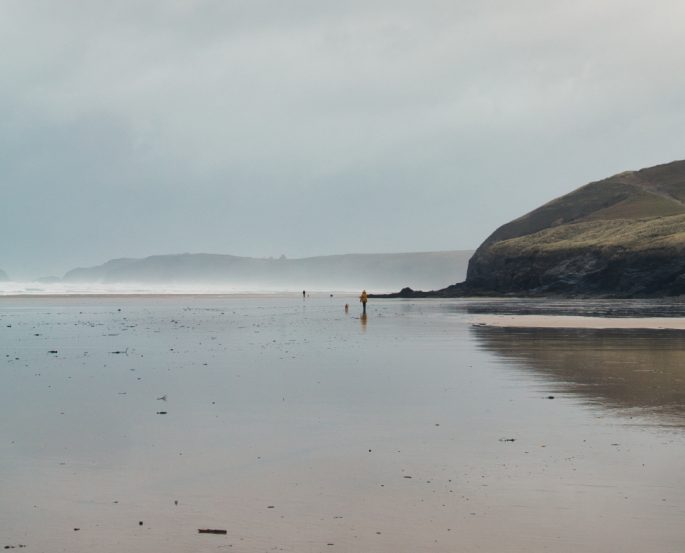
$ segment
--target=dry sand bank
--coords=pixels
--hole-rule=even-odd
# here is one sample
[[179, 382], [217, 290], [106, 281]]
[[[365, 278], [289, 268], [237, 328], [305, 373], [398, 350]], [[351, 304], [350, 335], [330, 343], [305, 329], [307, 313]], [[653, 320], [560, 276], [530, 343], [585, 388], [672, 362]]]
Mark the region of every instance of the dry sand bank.
[[685, 330], [685, 318], [665, 317], [637, 317], [615, 318], [603, 317], [527, 315], [479, 315], [472, 318], [473, 325], [518, 328], [576, 328], [599, 329], [664, 329]]

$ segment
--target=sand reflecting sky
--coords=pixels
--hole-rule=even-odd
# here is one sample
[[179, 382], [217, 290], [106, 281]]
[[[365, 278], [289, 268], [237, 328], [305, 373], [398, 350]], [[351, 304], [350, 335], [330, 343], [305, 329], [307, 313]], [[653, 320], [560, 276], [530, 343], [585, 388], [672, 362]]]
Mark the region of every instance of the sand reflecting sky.
[[[361, 322], [357, 298], [324, 295], [304, 300], [300, 297], [3, 298], [0, 304], [0, 460], [0, 546], [25, 544], [28, 551], [112, 552], [259, 551], [444, 551], [667, 552], [685, 549], [682, 522], [685, 512], [685, 441], [682, 429], [681, 333], [523, 331], [473, 327], [462, 301], [371, 301], [367, 321]], [[227, 529], [226, 536], [198, 534], [200, 528]]]

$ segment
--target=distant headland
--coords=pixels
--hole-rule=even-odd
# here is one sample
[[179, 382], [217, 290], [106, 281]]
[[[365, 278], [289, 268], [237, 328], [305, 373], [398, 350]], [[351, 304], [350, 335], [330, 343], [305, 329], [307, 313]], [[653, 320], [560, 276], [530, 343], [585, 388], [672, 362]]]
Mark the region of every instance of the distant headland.
[[685, 161], [675, 161], [670, 163], [636, 171], [628, 171], [588, 184], [498, 228], [480, 246], [469, 261], [466, 280], [443, 289], [425, 292], [404, 288], [400, 292], [376, 297], [536, 296], [595, 297], [629, 298], [678, 296], [685, 294]]
[[278, 258], [257, 258], [218, 254], [189, 253], [183, 254], [158, 255], [137, 259], [126, 258], [111, 260], [99, 266], [74, 269], [66, 273], [60, 281], [65, 284], [94, 283], [100, 284], [183, 285], [192, 284], [227, 285], [246, 290], [264, 289], [275, 290], [297, 289], [354, 290], [363, 288], [389, 290], [410, 282], [423, 286], [438, 286], [443, 282], [465, 277], [467, 260], [474, 254], [472, 250], [428, 252], [334, 255], [292, 259], [282, 256]]

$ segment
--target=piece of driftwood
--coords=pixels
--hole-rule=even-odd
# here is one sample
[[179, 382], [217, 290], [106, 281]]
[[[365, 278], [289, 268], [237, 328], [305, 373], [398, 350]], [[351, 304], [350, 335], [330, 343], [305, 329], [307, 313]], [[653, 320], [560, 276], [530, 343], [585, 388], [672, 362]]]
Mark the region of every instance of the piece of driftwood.
[[224, 535], [227, 534], [227, 530], [219, 529], [198, 529], [198, 533], [216, 534]]

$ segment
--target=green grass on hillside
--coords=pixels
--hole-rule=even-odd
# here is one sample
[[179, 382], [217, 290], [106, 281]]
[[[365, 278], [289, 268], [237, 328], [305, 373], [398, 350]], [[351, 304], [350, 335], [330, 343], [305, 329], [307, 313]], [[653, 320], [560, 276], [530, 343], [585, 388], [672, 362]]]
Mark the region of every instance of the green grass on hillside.
[[643, 189], [635, 185], [609, 180], [589, 184], [567, 195], [556, 199], [498, 229], [489, 239], [490, 243], [534, 234], [545, 229], [588, 221], [661, 217], [685, 213], [685, 207], [676, 200]]
[[627, 171], [602, 180], [590, 183], [551, 201], [497, 229], [485, 242], [486, 246], [496, 243], [539, 233], [547, 229], [589, 221], [634, 219], [633, 220], [685, 214], [685, 160], [637, 171]]
[[674, 201], [662, 196], [643, 191], [639, 191], [632, 195], [628, 198], [608, 207], [597, 211], [588, 216], [585, 220], [639, 219], [653, 217], [665, 217], [685, 213], [685, 207]]
[[578, 250], [590, 248], [601, 249], [623, 248], [632, 251], [641, 251], [667, 249], [685, 250], [685, 214], [671, 216], [632, 220], [628, 219], [598, 220], [588, 221], [545, 229], [536, 233], [491, 244], [489, 250], [491, 254], [507, 256], [526, 256], [536, 254]]

